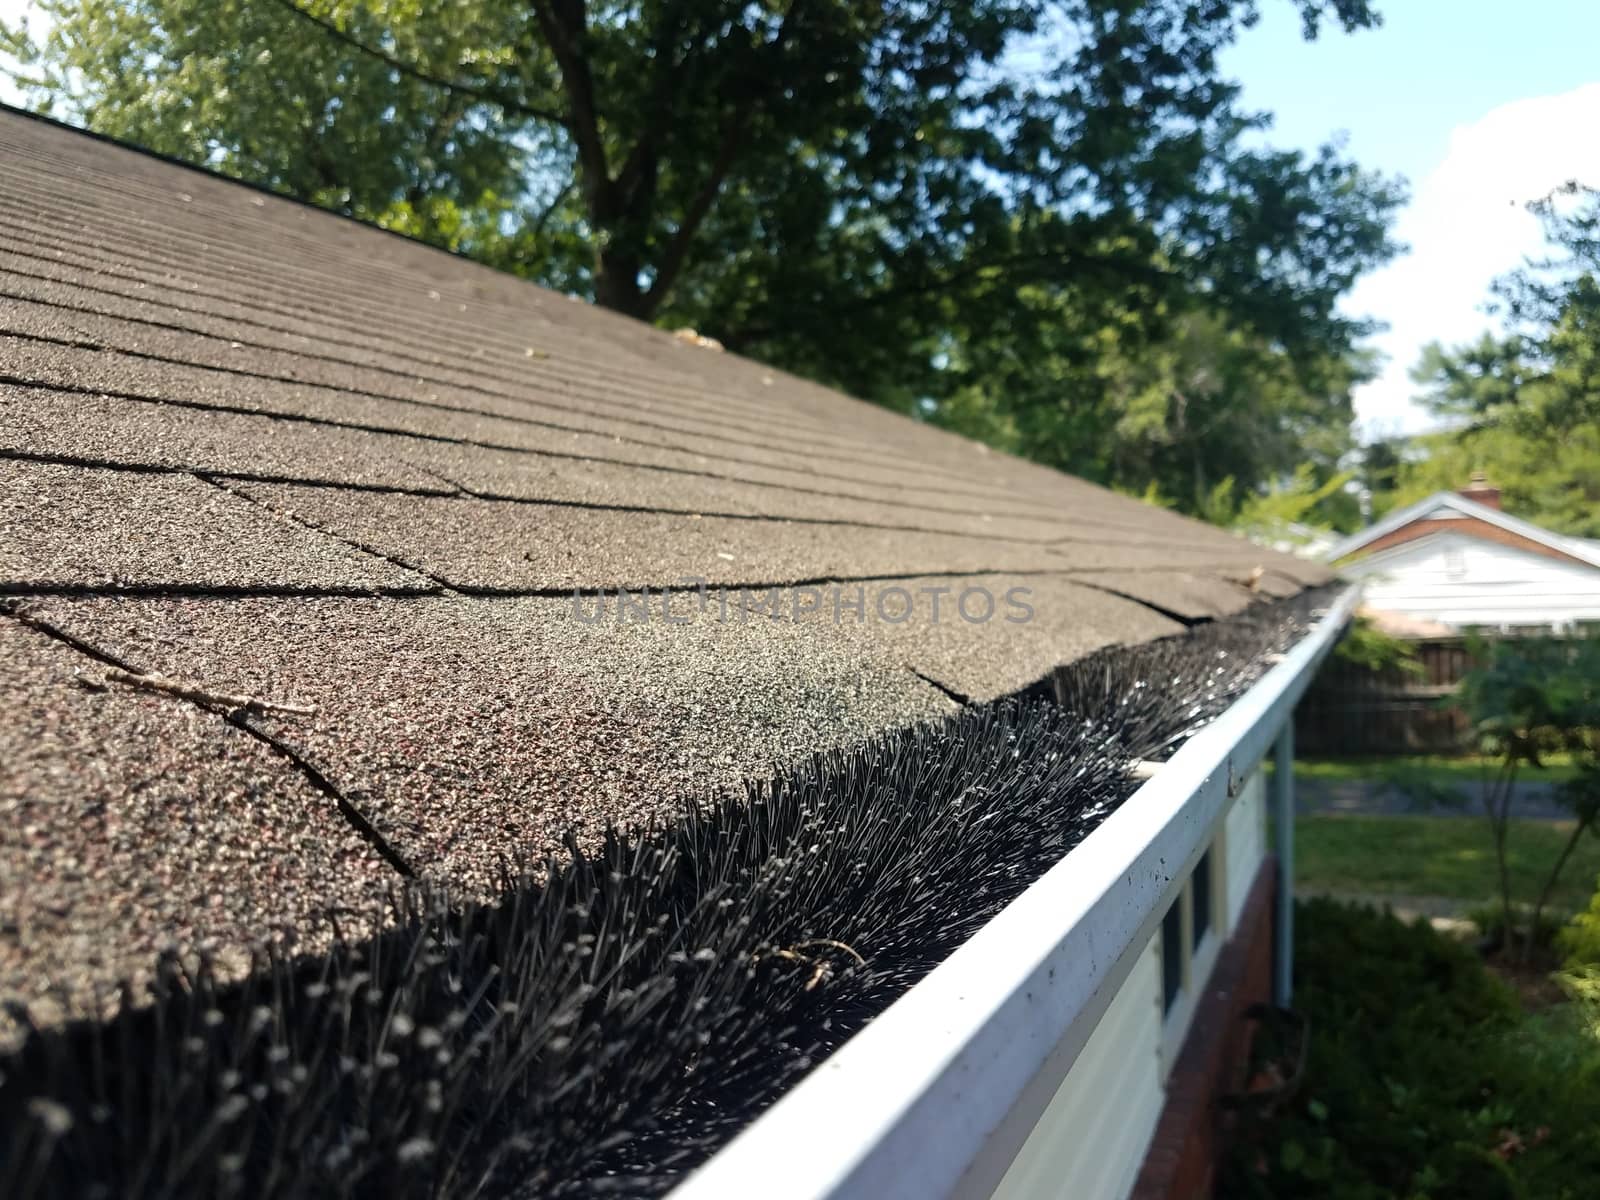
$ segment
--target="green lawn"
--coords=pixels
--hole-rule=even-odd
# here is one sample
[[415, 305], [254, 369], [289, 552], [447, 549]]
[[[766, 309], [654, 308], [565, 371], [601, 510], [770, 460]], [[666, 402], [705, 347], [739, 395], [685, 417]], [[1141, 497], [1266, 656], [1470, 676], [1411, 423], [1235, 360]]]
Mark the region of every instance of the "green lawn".
[[[1474, 785], [1498, 768], [1498, 760], [1486, 759], [1479, 755], [1453, 756], [1408, 755], [1403, 756], [1359, 757], [1328, 759], [1298, 759], [1295, 764], [1296, 777], [1334, 782], [1349, 782], [1382, 779], [1404, 780], [1415, 777], [1424, 777], [1456, 786]], [[1519, 768], [1518, 779], [1555, 782], [1572, 777], [1576, 773], [1568, 755], [1550, 755], [1541, 769]]]
[[[1497, 894], [1494, 854], [1486, 822], [1477, 819], [1424, 816], [1311, 815], [1296, 819], [1295, 883], [1300, 891], [1368, 895], [1432, 896], [1459, 900], [1471, 905], [1488, 904]], [[1513, 898], [1531, 903], [1571, 830], [1570, 824], [1544, 821], [1513, 821], [1509, 841]], [[1552, 908], [1563, 915], [1586, 907], [1600, 875], [1600, 837], [1586, 834], [1568, 864], [1552, 898]]]

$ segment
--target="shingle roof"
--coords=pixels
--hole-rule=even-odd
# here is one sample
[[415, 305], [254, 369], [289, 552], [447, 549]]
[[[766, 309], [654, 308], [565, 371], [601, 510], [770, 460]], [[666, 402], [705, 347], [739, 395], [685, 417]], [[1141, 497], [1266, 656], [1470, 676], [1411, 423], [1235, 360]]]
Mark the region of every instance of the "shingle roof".
[[[0, 911], [0, 994], [35, 999], [55, 984], [87, 1007], [91, 988], [138, 972], [158, 942], [241, 944], [291, 928], [314, 943], [324, 914], [415, 872], [477, 888], [507, 855], [533, 856], [613, 822], [662, 816], [690, 793], [764, 774], [771, 764], [1008, 693], [1105, 644], [1152, 639], [1251, 602], [1327, 578], [1321, 569], [732, 355], [719, 353], [418, 244], [7, 110], [0, 117], [0, 596], [11, 597], [0, 625]], [[103, 681], [113, 669], [164, 674], [201, 690], [309, 704], [312, 716], [236, 711]], [[651, 620], [579, 620], [572, 590], [654, 589]], [[952, 606], [968, 587], [996, 598], [1025, 587], [1032, 621], [966, 620]], [[783, 620], [742, 611], [782, 587]], [[794, 599], [821, 609], [793, 620]]]

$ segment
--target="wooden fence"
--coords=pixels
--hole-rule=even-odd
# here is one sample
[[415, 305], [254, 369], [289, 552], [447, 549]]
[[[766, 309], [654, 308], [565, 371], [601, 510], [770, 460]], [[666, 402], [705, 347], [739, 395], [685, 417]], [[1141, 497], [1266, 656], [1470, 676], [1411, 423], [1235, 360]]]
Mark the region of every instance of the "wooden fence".
[[1295, 730], [1297, 751], [1309, 756], [1326, 757], [1395, 753], [1456, 753], [1468, 749], [1466, 715], [1445, 703], [1469, 666], [1468, 652], [1463, 638], [1415, 642], [1421, 673], [1408, 673], [1392, 668], [1376, 672], [1335, 655], [1328, 658], [1297, 708]]

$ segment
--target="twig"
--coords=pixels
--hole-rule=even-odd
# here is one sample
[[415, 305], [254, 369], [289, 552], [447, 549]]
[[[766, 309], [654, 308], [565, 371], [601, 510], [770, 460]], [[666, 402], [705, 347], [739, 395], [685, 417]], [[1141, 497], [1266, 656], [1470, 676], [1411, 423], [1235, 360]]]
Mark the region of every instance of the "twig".
[[1133, 778], [1140, 781], [1146, 781], [1153, 778], [1166, 764], [1162, 761], [1137, 759], [1130, 763], [1127, 773]]
[[111, 669], [105, 675], [106, 682], [123, 684], [132, 687], [161, 693], [198, 703], [220, 705], [228, 708], [257, 712], [271, 712], [302, 716], [313, 716], [315, 707], [268, 700], [260, 697], [216, 692], [156, 674], [138, 674], [118, 669]]
[[809, 939], [796, 943], [794, 947], [777, 949], [755, 956], [755, 962], [765, 957], [773, 957], [814, 966], [814, 970], [803, 990], [811, 991], [831, 974], [832, 966], [826, 961], [799, 952], [802, 947], [824, 946], [840, 950], [854, 958], [859, 965], [866, 966], [866, 961], [862, 955], [849, 945], [835, 939]]
[[829, 939], [810, 939], [796, 943], [796, 947], [825, 946], [844, 951], [856, 960], [859, 965], [866, 966], [866, 960], [862, 955], [849, 945], [837, 940]]

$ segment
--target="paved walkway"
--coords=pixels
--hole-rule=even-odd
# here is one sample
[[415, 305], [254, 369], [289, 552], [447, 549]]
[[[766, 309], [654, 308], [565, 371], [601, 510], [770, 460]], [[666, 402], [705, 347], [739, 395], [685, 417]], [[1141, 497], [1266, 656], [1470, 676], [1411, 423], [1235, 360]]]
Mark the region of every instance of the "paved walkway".
[[[1303, 814], [1322, 813], [1385, 815], [1432, 815], [1444, 817], [1481, 816], [1483, 812], [1480, 786], [1473, 782], [1455, 789], [1465, 798], [1466, 804], [1431, 803], [1408, 793], [1389, 780], [1336, 781], [1301, 779], [1296, 781], [1298, 810]], [[1549, 820], [1570, 819], [1572, 814], [1558, 800], [1553, 783], [1542, 782], [1519, 782], [1513, 785], [1511, 815], [1516, 818]]]

